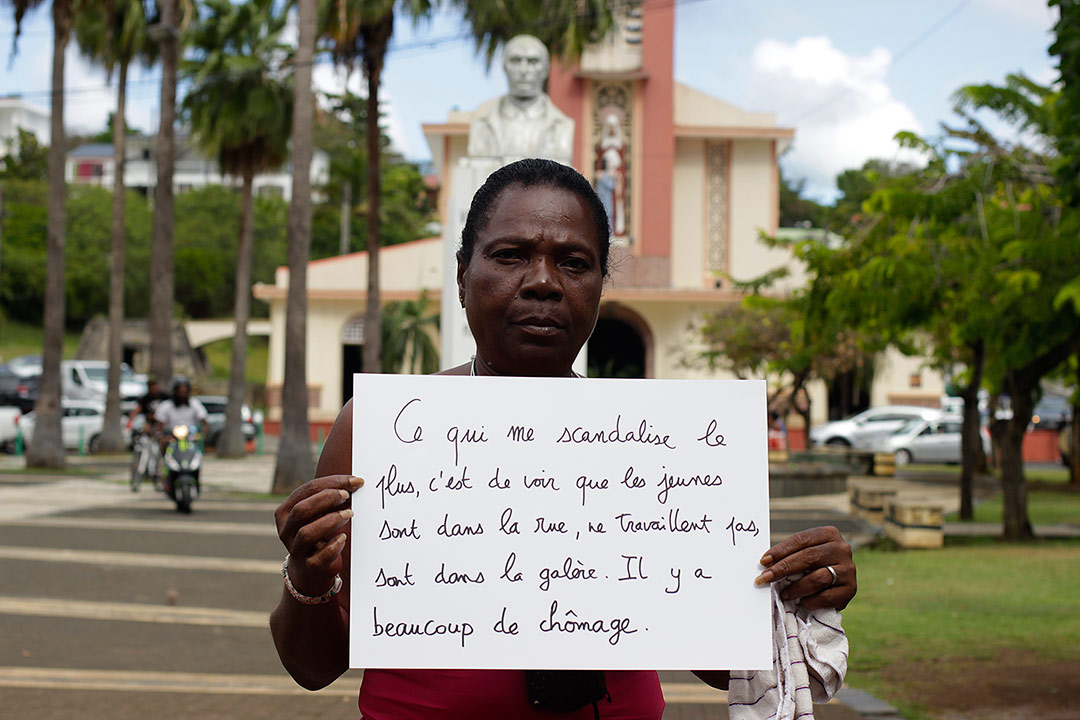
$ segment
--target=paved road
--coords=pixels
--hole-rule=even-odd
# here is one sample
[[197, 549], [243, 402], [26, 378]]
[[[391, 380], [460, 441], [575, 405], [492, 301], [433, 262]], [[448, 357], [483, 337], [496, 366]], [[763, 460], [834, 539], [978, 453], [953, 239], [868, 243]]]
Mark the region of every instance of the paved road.
[[[208, 458], [204, 471], [207, 487], [192, 516], [179, 516], [165, 498], [148, 488], [134, 495], [123, 484], [124, 461], [81, 460], [66, 476], [21, 475], [21, 461], [0, 457], [0, 682], [3, 717], [119, 720], [157, 718], [357, 718], [356, 693], [361, 673], [353, 670], [329, 688], [314, 694], [297, 687], [279, 666], [267, 627], [267, 614], [279, 598], [281, 550], [272, 525], [274, 502], [237, 493], [267, 492], [273, 462], [269, 456], [229, 462]], [[685, 673], [663, 673], [668, 719], [726, 718], [726, 698]], [[834, 499], [789, 501], [774, 511], [774, 530], [781, 534], [824, 521], [837, 523], [855, 535], [864, 529], [836, 511]], [[843, 703], [821, 707], [817, 716], [826, 720], [855, 720], [861, 716]]]

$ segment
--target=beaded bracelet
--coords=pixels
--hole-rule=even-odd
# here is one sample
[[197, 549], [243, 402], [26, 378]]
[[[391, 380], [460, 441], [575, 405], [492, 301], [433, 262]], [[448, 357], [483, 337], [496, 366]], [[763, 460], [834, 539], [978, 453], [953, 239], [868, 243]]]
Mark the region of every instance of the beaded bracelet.
[[285, 586], [290, 595], [296, 600], [302, 604], [313, 605], [324, 604], [330, 601], [339, 591], [342, 585], [342, 579], [340, 575], [335, 575], [333, 586], [326, 592], [318, 596], [308, 596], [303, 594], [296, 590], [288, 574], [288, 564], [290, 555], [286, 554], [282, 567], [282, 574]]

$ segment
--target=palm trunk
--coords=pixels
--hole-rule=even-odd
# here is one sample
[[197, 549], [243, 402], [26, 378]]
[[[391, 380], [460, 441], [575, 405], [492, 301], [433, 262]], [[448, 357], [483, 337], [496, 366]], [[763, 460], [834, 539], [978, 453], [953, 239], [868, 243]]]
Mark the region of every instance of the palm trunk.
[[69, 39], [71, 19], [68, 3], [63, 0], [53, 0], [54, 42], [52, 67], [51, 136], [48, 160], [47, 264], [44, 305], [44, 332], [42, 356], [42, 373], [36, 405], [37, 423], [27, 454], [27, 467], [63, 468], [65, 461], [61, 430], [62, 409], [60, 404], [61, 388], [60, 368], [65, 317], [65, 277], [66, 189], [64, 174], [65, 139], [64, 132], [64, 55]]
[[380, 174], [381, 150], [379, 120], [379, 92], [381, 81], [381, 74], [386, 48], [393, 29], [393, 13], [388, 13], [384, 19], [368, 30], [362, 30], [365, 36], [364, 70], [368, 86], [367, 119], [368, 181], [367, 243], [368, 257], [368, 282], [364, 329], [363, 371], [373, 373], [381, 371], [381, 300], [379, 266], [379, 256], [381, 241], [381, 181]]
[[1001, 479], [1003, 494], [1003, 536], [1007, 541], [1031, 540], [1035, 536], [1027, 513], [1027, 493], [1022, 454], [1022, 443], [1032, 416], [1034, 386], [1021, 382], [1014, 375], [1006, 378], [1005, 389], [1009, 394], [1012, 402], [1012, 418], [995, 422], [994, 427], [999, 440], [1001, 456]]
[[280, 441], [272, 488], [274, 493], [288, 493], [312, 477], [314, 470], [308, 420], [308, 396], [306, 378], [306, 334], [307, 292], [306, 274], [311, 242], [311, 199], [310, 166], [313, 148], [314, 99], [311, 84], [311, 69], [314, 51], [316, 28], [316, 0], [299, 0], [299, 34], [294, 81], [295, 95], [292, 137], [293, 182], [288, 225], [288, 252], [289, 282], [286, 310], [285, 365], [282, 395], [282, 416]]
[[156, 146], [157, 179], [154, 191], [154, 221], [151, 259], [150, 316], [151, 350], [150, 368], [152, 376], [166, 383], [172, 375], [172, 345], [174, 290], [174, 210], [173, 181], [175, 154], [174, 130], [178, 57], [177, 39], [175, 35], [177, 20], [177, 0], [160, 0], [161, 23], [168, 35], [161, 42], [162, 75], [160, 105], [160, 121]]
[[984, 345], [980, 340], [972, 348], [971, 371], [972, 375], [968, 385], [961, 394], [964, 401], [963, 420], [961, 440], [962, 463], [960, 485], [960, 520], [972, 520], [974, 516], [973, 507], [974, 480], [983, 446], [980, 431], [981, 425], [978, 407], [978, 392], [982, 381], [984, 358]]
[[114, 120], [113, 136], [114, 152], [114, 176], [112, 222], [112, 242], [110, 258], [110, 280], [108, 357], [109, 361], [108, 380], [104, 425], [100, 441], [102, 452], [117, 452], [124, 449], [121, 427], [122, 419], [120, 390], [122, 354], [122, 337], [124, 312], [125, 218], [125, 193], [124, 178], [126, 143], [125, 113], [126, 99], [127, 61], [120, 61], [119, 68], [117, 110]]
[[246, 394], [247, 325], [250, 316], [254, 234], [253, 221], [253, 188], [254, 168], [249, 166], [243, 170], [242, 201], [236, 279], [234, 314], [236, 330], [233, 338], [230, 374], [224, 426], [215, 448], [219, 457], [239, 457], [245, 454], [241, 408]]

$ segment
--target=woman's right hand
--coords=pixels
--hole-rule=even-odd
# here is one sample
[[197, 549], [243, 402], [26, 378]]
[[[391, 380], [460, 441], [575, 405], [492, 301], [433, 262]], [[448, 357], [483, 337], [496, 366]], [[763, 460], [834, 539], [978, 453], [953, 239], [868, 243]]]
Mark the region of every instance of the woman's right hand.
[[328, 591], [334, 585], [334, 577], [343, 571], [342, 553], [348, 539], [347, 525], [353, 514], [352, 510], [344, 507], [352, 493], [363, 485], [363, 480], [349, 475], [331, 475], [315, 478], [297, 488], [274, 512], [279, 538], [290, 554], [288, 571], [290, 579], [297, 591], [305, 595], [318, 596]]

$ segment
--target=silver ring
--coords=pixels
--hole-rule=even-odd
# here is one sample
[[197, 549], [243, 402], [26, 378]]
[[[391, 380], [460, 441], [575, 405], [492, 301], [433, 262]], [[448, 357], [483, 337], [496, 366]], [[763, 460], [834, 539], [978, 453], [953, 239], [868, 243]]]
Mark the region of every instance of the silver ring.
[[832, 577], [830, 582], [829, 587], [831, 587], [835, 585], [838, 579], [837, 574], [835, 570], [832, 566], [825, 566], [825, 569], [829, 571]]

